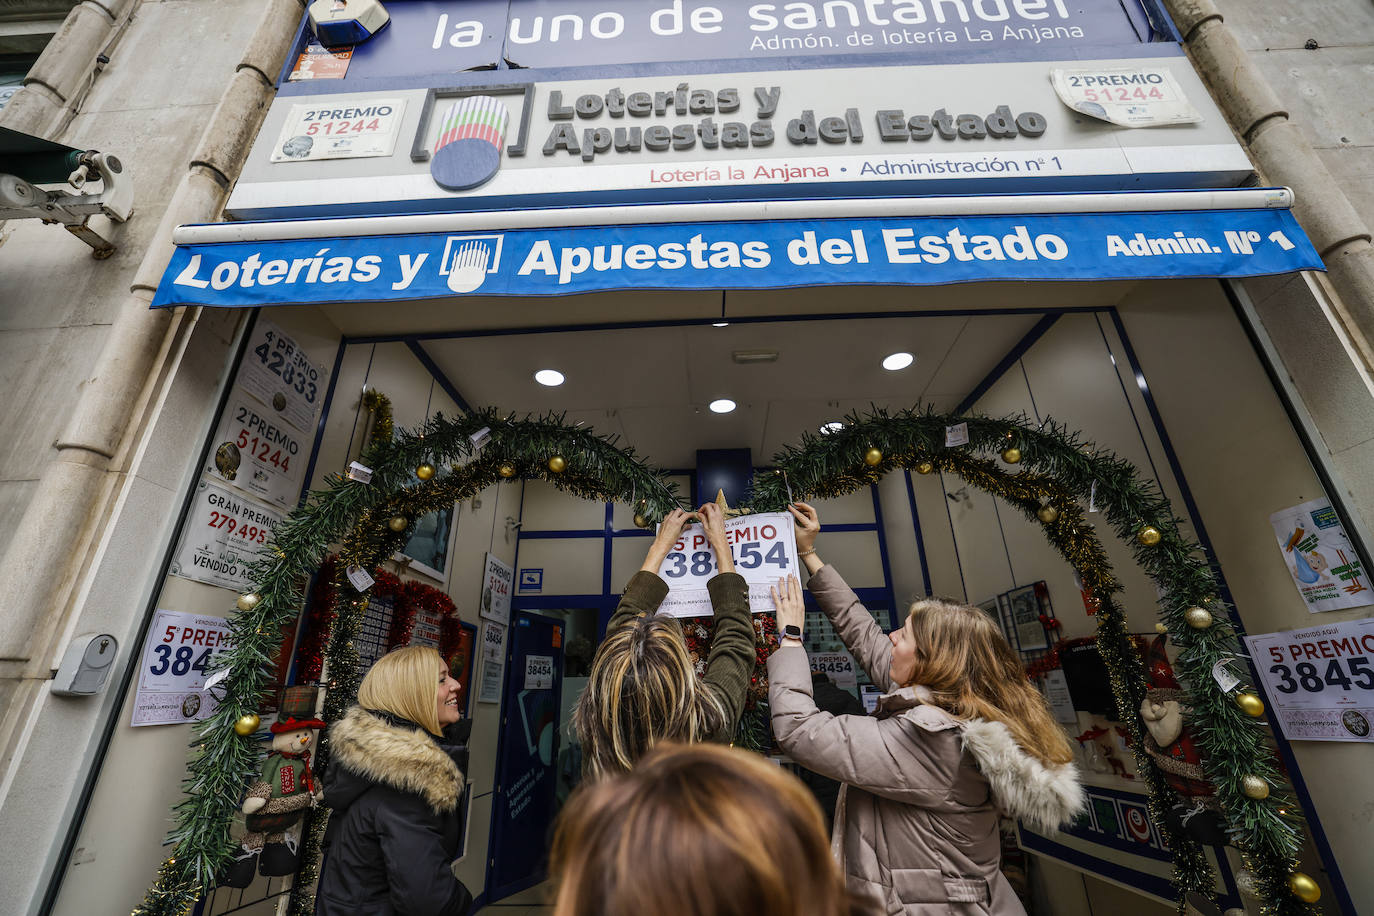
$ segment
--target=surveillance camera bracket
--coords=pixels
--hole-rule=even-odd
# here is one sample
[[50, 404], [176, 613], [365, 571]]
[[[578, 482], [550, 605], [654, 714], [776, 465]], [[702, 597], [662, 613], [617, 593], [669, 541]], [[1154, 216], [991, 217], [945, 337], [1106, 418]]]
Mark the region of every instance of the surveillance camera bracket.
[[102, 217], [112, 223], [124, 223], [133, 211], [133, 186], [119, 159], [113, 155], [88, 149], [80, 154], [77, 167], [68, 177], [67, 183], [78, 192], [90, 181], [100, 181], [102, 188], [98, 193], [72, 193], [64, 189], [43, 189], [15, 175], [0, 173], [0, 220], [35, 218], [47, 224], [59, 224], [91, 247], [97, 260], [107, 258], [117, 250], [110, 237], [112, 227], [102, 226], [97, 230], [91, 223], [91, 217]]

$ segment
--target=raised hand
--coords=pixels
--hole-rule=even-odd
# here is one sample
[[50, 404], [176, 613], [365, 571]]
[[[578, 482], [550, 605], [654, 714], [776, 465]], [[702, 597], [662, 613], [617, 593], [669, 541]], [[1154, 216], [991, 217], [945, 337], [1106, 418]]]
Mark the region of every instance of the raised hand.
[[770, 593], [776, 609], [777, 626], [780, 633], [788, 624], [803, 629], [805, 611], [800, 582], [795, 576], [789, 576], [778, 580], [777, 584], [770, 586]]
[[718, 571], [722, 573], [731, 573], [736, 572], [731, 551], [724, 527], [724, 515], [720, 507], [715, 502], [706, 502], [700, 508], [697, 514], [702, 520], [708, 542], [716, 556]]
[[814, 549], [816, 538], [820, 531], [820, 524], [817, 509], [803, 502], [796, 502], [788, 505], [787, 509], [796, 521], [795, 535], [799, 552], [805, 552]]
[[696, 514], [678, 508], [670, 511], [661, 522], [641, 569], [657, 574], [667, 556], [679, 540], [683, 529], [687, 523], [695, 518]]

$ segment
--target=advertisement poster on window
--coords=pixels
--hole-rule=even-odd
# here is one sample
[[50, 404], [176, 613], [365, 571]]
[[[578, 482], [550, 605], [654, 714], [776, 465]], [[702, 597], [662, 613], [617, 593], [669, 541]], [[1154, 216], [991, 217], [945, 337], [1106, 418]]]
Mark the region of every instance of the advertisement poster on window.
[[172, 575], [226, 588], [247, 589], [250, 585], [248, 567], [253, 557], [284, 517], [281, 513], [231, 490], [202, 479], [198, 484], [191, 513], [169, 570]]
[[481, 649], [482, 663], [477, 701], [481, 703], [500, 703], [504, 676], [506, 648], [506, 625], [488, 620], [483, 626], [482, 631]]
[[479, 613], [481, 617], [503, 625], [508, 624], [510, 617], [510, 604], [514, 578], [514, 569], [491, 554], [486, 553], [482, 589], [479, 604]]
[[1365, 571], [1329, 499], [1321, 498], [1273, 513], [1270, 518], [1281, 553], [1297, 588], [1312, 613], [1374, 605], [1374, 594]]
[[[797, 574], [799, 568], [792, 516], [786, 513], [760, 513], [725, 519], [725, 532], [733, 557], [736, 570], [749, 584], [749, 607], [754, 614], [771, 613], [775, 609], [769, 590], [781, 577]], [[661, 566], [659, 574], [669, 586], [669, 593], [660, 606], [658, 613], [676, 617], [713, 616], [707, 583], [718, 571], [717, 559], [707, 540], [704, 526], [692, 524], [684, 528], [681, 536]]]
[[1271, 719], [1289, 740], [1372, 742], [1371, 724], [1374, 720], [1374, 617], [1293, 631], [1248, 636], [1244, 638], [1264, 685], [1271, 710]]
[[193, 722], [209, 717], [217, 707], [217, 701], [204, 687], [212, 660], [221, 651], [229, 647], [230, 628], [223, 618], [158, 609], [143, 647], [131, 723], [134, 727]]
[[1024, 652], [1047, 649], [1049, 644], [1045, 629], [1039, 617], [1048, 614], [1048, 592], [1044, 582], [1012, 589], [1005, 594], [1011, 623], [1019, 650]]

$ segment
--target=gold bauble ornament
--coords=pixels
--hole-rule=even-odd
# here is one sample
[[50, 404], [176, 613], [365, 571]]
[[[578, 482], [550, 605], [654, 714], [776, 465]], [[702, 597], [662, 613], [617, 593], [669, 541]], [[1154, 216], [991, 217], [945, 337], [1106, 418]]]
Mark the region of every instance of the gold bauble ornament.
[[566, 470], [567, 465], [566, 460], [560, 455], [555, 455], [548, 459], [547, 466], [552, 473], [561, 473]]
[[1214, 617], [1207, 609], [1200, 607], [1190, 607], [1185, 612], [1184, 616], [1186, 621], [1191, 628], [1200, 630], [1210, 627], [1214, 622]]
[[1137, 539], [1140, 544], [1147, 547], [1151, 547], [1159, 544], [1162, 539], [1162, 533], [1156, 527], [1147, 525], [1141, 528], [1137, 535]]
[[1021, 462], [1022, 458], [1022, 453], [1020, 449], [1013, 446], [1006, 449], [1001, 452], [1001, 457], [1003, 461], [1009, 464], [1017, 464]]
[[931, 461], [920, 461], [915, 467], [916, 473], [923, 475], [929, 475], [936, 469]]
[[431, 464], [427, 462], [421, 464], [416, 468], [415, 473], [418, 479], [425, 481], [429, 480], [435, 476], [436, 472], [436, 468]]
[[645, 516], [636, 512], [634, 516], [634, 524], [640, 528], [646, 528], [650, 527], [651, 521]]
[[1241, 781], [1241, 787], [1243, 794], [1252, 799], [1261, 800], [1268, 797], [1270, 793], [1270, 787], [1267, 781], [1261, 777], [1253, 775], [1245, 775]]
[[409, 524], [409, 520], [403, 516], [394, 516], [388, 522], [388, 526], [391, 531], [398, 533], [405, 531]]
[[875, 447], [871, 447], [865, 452], [864, 459], [865, 464], [871, 467], [875, 467], [881, 463], [883, 459], [883, 454], [881, 450]]
[[253, 713], [248, 713], [238, 718], [233, 727], [236, 734], [246, 737], [255, 733], [260, 725], [260, 720], [259, 716]]
[[1236, 695], [1235, 700], [1236, 704], [1245, 714], [1257, 718], [1265, 714], [1265, 706], [1263, 701], [1258, 695], [1248, 692], [1243, 692]]
[[516, 470], [514, 466], [508, 463], [503, 463], [498, 468], [498, 473], [500, 477], [509, 479], [514, 477], [516, 474]]
[[1291, 892], [1305, 903], [1315, 903], [1320, 899], [1321, 895], [1320, 887], [1314, 879], [1302, 872], [1293, 872], [1288, 879], [1288, 886]]
[[236, 606], [240, 611], [250, 612], [256, 608], [261, 601], [261, 596], [257, 593], [252, 592], [241, 594], [236, 601]]
[[1056, 521], [1059, 516], [1058, 510], [1052, 506], [1047, 505], [1040, 507], [1037, 511], [1037, 516], [1044, 524], [1050, 524]]

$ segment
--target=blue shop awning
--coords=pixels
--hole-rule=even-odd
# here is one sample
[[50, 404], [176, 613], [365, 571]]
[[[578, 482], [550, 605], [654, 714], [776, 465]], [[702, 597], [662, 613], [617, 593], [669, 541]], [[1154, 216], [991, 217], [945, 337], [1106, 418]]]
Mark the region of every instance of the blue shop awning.
[[[1224, 191], [847, 201], [815, 201], [538, 211], [224, 224], [178, 228], [176, 251], [159, 286], [152, 306], [252, 307], [354, 301], [397, 301], [464, 296], [547, 296], [627, 289], [753, 289], [843, 285], [934, 285], [995, 280], [1058, 281], [1217, 277], [1236, 278], [1323, 269], [1322, 262], [1288, 208], [1292, 194], [1283, 188]], [[755, 217], [683, 222], [680, 218], [715, 215]]]

